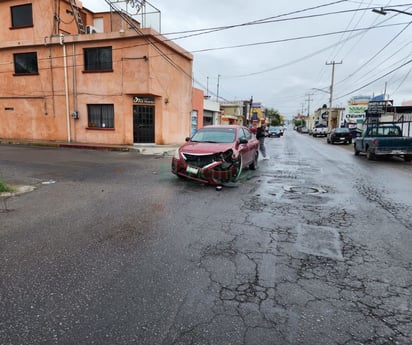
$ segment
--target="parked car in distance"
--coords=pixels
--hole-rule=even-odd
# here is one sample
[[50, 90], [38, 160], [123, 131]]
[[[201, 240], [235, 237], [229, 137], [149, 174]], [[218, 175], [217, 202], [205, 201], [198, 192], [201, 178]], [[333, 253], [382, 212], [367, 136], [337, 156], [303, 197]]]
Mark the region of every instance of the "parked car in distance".
[[228, 182], [235, 182], [239, 177], [245, 167], [254, 170], [257, 168], [259, 152], [259, 142], [254, 134], [246, 127], [239, 125], [213, 125], [201, 128], [191, 137], [186, 138], [186, 143], [178, 148], [172, 160], [171, 171], [179, 177], [213, 185], [221, 185]]
[[304, 134], [308, 134], [309, 132], [308, 128], [306, 127], [301, 127], [299, 132]]
[[328, 133], [328, 129], [326, 125], [322, 124], [318, 124], [313, 128], [312, 133], [313, 137], [316, 137], [321, 136], [326, 137]]
[[352, 142], [352, 135], [349, 129], [350, 128], [334, 128], [328, 133], [327, 138], [327, 143], [332, 144], [338, 143], [351, 144]]

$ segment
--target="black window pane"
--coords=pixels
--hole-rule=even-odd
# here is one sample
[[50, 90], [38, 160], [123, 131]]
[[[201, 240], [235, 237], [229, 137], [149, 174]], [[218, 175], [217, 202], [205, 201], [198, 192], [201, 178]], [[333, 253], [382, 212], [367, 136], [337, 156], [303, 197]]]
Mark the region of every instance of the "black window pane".
[[18, 74], [23, 74], [38, 73], [37, 55], [38, 54], [34, 52], [32, 53], [28, 53], [14, 54], [14, 59], [15, 73]]
[[112, 52], [111, 48], [103, 48], [99, 50], [99, 60], [101, 68], [101, 69], [110, 70], [112, 69]]
[[89, 49], [85, 49], [85, 69], [88, 70], [96, 70], [98, 66], [98, 63], [96, 55], [94, 52], [94, 50]]
[[114, 104], [96, 104], [94, 105], [88, 105], [88, 126], [96, 128], [114, 128]]
[[84, 50], [85, 66], [85, 70], [93, 71], [102, 70], [112, 70], [112, 47], [101, 47], [99, 48], [88, 48]]
[[100, 110], [100, 106], [98, 105], [88, 105], [88, 117], [89, 127], [101, 127], [101, 121]]
[[32, 14], [32, 5], [30, 4], [26, 4], [28, 5], [23, 5], [11, 7], [12, 25], [12, 27], [31, 26], [33, 25]]

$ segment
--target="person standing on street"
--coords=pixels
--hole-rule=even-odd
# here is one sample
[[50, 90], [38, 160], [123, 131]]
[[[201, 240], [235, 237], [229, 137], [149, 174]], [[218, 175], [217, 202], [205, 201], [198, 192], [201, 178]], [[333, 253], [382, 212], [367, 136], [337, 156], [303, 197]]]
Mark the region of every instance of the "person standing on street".
[[256, 135], [256, 137], [259, 141], [259, 149], [263, 157], [263, 160], [268, 160], [269, 158], [267, 155], [266, 151], [265, 142], [264, 143], [266, 134], [265, 130], [265, 126], [263, 123], [261, 126], [257, 128]]

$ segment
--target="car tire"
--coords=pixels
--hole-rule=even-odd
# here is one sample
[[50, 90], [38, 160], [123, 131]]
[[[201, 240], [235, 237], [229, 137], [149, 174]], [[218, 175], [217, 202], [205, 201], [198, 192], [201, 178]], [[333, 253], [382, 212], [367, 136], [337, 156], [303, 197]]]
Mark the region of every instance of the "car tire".
[[236, 160], [233, 164], [237, 166], [237, 170], [236, 175], [231, 178], [231, 182], [236, 182], [239, 178], [242, 173], [242, 168], [243, 170], [242, 163], [242, 156], [239, 154], [238, 158]]
[[366, 152], [366, 158], [369, 160], [375, 160], [376, 158], [375, 154], [368, 148]]
[[257, 152], [256, 151], [254, 161], [249, 165], [249, 169], [252, 170], [256, 170], [258, 167], [258, 163], [259, 153]]
[[356, 149], [356, 145], [354, 144], [353, 148], [354, 146], [354, 154], [355, 156], [359, 156], [360, 153], [361, 152]]
[[405, 163], [406, 162], [410, 162], [412, 159], [412, 155], [405, 155], [404, 158]]

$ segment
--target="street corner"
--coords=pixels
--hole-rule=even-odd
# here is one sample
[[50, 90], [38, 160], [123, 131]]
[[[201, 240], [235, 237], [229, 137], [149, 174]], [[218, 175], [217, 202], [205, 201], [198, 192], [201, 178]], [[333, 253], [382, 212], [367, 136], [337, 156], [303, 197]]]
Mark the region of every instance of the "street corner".
[[19, 195], [31, 192], [35, 190], [36, 188], [35, 186], [25, 185], [12, 185], [13, 190], [12, 191], [4, 192], [0, 192], [0, 197], [5, 198]]

